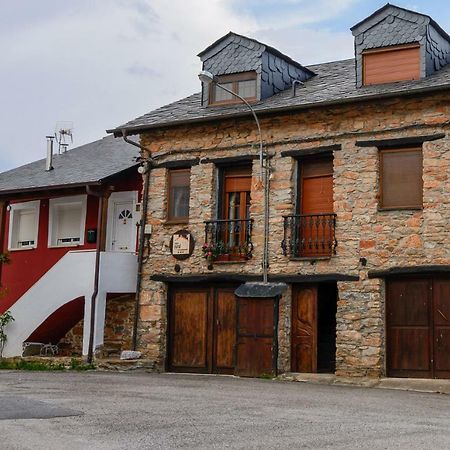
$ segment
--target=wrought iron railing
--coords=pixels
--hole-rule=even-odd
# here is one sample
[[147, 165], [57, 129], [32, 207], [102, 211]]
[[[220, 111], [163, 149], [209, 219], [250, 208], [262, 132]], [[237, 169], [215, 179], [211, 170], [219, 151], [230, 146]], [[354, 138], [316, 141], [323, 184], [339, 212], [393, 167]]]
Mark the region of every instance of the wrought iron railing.
[[284, 238], [281, 245], [283, 250], [284, 255], [292, 258], [307, 257], [325, 257], [330, 256], [335, 253], [337, 242], [335, 236], [336, 218], [336, 214], [332, 213], [324, 213], [320, 214], [296, 215], [283, 216], [284, 222]]
[[248, 259], [252, 257], [253, 245], [251, 240], [253, 219], [235, 220], [222, 219], [218, 220], [205, 221], [205, 242], [202, 249], [205, 257], [211, 261], [236, 261]]

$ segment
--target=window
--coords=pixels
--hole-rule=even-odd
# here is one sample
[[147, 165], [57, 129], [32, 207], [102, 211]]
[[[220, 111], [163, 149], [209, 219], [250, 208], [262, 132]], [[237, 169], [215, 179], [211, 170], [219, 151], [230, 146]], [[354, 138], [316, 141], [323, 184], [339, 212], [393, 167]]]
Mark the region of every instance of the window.
[[189, 217], [190, 178], [190, 169], [171, 169], [168, 173], [168, 211], [167, 218], [169, 222], [187, 222]]
[[[256, 94], [256, 72], [246, 72], [237, 74], [220, 76], [218, 79], [219, 83], [226, 88], [238, 94], [242, 97], [249, 101], [253, 101], [257, 99]], [[210, 94], [210, 104], [240, 103], [240, 100], [231, 94], [215, 84], [212, 84]]]
[[410, 209], [421, 208], [423, 203], [422, 199], [423, 195], [422, 168], [422, 152], [421, 148], [411, 148], [409, 149], [386, 149], [380, 151], [380, 207], [386, 209]]
[[40, 201], [32, 201], [30, 202], [11, 204], [9, 225], [8, 248], [10, 250], [14, 250], [35, 248], [37, 245], [38, 231], [39, 213]]
[[84, 236], [86, 216], [86, 196], [74, 196], [55, 199], [50, 199], [49, 224], [49, 247], [84, 245]]
[[407, 46], [399, 46], [365, 51], [363, 54], [363, 84], [367, 85], [387, 83], [408, 80], [416, 80], [420, 79], [420, 45], [409, 45]]

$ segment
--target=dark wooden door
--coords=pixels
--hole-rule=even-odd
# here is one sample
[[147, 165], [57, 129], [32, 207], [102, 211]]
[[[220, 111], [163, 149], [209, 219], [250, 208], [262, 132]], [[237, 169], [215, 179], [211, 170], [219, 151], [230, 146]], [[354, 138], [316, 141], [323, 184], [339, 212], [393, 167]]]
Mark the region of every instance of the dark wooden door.
[[169, 298], [169, 370], [189, 372], [220, 373], [233, 373], [235, 364], [236, 328], [236, 301], [233, 288], [210, 287], [196, 289], [187, 287], [173, 289]]
[[387, 376], [430, 378], [450, 378], [450, 279], [433, 278], [390, 280], [387, 285], [387, 305], [386, 309], [387, 329]]
[[208, 372], [208, 312], [209, 294], [208, 290], [190, 290], [188, 291], [182, 290], [174, 292], [171, 298], [170, 313], [171, 324], [170, 329], [170, 339], [171, 347], [170, 355], [171, 359], [170, 364], [172, 370], [178, 370]]
[[291, 354], [291, 370], [294, 372], [309, 373], [317, 371], [317, 319], [318, 297], [318, 290], [317, 286], [306, 286], [304, 287], [297, 287], [293, 290], [292, 309]]
[[236, 300], [234, 289], [219, 289], [216, 291], [215, 314], [215, 321], [214, 326], [215, 334], [214, 359], [213, 363], [214, 371], [220, 373], [233, 373], [235, 364], [236, 327]]
[[333, 230], [331, 226], [329, 214], [333, 214], [333, 163], [331, 158], [323, 158], [316, 160], [305, 160], [300, 166], [300, 213], [302, 217], [300, 220], [300, 256], [326, 256], [331, 254], [331, 248], [327, 243], [332, 242], [332, 238], [331, 234]]
[[277, 329], [277, 303], [276, 299], [256, 298], [238, 298], [237, 349], [237, 357], [235, 373], [240, 376], [257, 377], [267, 375], [276, 375], [277, 341], [276, 331]]
[[433, 331], [434, 343], [433, 347], [434, 365], [434, 376], [437, 378], [450, 378], [450, 279], [436, 279], [433, 283]]

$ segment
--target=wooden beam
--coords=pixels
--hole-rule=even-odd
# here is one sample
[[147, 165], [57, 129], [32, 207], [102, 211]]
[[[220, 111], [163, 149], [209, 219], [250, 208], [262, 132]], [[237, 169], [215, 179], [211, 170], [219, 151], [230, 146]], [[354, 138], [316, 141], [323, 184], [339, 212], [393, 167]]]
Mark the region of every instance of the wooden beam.
[[[150, 276], [150, 280], [171, 283], [186, 283], [209, 282], [237, 282], [258, 281], [262, 281], [262, 276], [247, 274], [232, 274], [225, 273], [221, 274], [196, 274], [183, 276], [177, 275], [154, 274]], [[269, 275], [269, 281], [276, 282], [294, 283], [321, 282], [352, 281], [359, 281], [359, 276], [346, 274], [332, 273], [327, 273], [323, 274], [310, 274], [312, 275], [300, 274], [289, 275], [277, 274]]]

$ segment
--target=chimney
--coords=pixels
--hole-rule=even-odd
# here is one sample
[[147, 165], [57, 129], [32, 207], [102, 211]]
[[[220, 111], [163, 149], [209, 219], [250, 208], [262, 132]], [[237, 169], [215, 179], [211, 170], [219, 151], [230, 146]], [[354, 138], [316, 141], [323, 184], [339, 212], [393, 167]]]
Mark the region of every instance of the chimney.
[[47, 142], [47, 148], [46, 167], [45, 171], [50, 171], [54, 169], [52, 164], [53, 162], [53, 142], [54, 136], [46, 136]]

